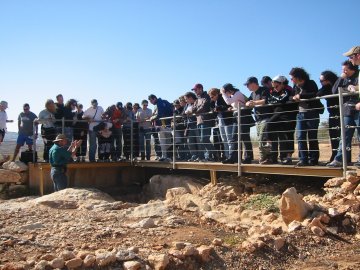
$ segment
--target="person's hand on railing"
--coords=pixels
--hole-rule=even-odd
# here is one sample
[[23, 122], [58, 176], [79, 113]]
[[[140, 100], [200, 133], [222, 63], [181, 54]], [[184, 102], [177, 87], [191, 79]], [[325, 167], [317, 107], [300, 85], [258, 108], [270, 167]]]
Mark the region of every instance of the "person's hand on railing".
[[248, 107], [249, 107], [253, 108], [255, 105], [254, 101], [252, 100], [248, 101], [247, 101], [245, 105]]
[[300, 96], [301, 95], [297, 94], [293, 96], [293, 100], [298, 101], [300, 100]]
[[349, 85], [347, 88], [348, 91], [352, 92], [356, 92], [357, 90], [355, 85]]

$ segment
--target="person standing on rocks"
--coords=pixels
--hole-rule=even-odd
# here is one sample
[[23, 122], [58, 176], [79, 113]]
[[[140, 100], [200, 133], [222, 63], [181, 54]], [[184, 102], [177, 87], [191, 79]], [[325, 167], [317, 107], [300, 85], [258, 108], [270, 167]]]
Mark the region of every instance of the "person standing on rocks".
[[73, 141], [68, 149], [66, 149], [67, 141], [67, 137], [63, 134], [59, 134], [54, 141], [53, 140], [54, 144], [51, 148], [49, 152], [49, 159], [51, 167], [51, 171], [50, 175], [52, 180], [54, 184], [54, 191], [58, 191], [67, 188], [68, 181], [66, 176], [67, 164], [72, 159], [76, 156], [76, 152], [78, 148], [81, 144], [83, 140], [77, 140]]

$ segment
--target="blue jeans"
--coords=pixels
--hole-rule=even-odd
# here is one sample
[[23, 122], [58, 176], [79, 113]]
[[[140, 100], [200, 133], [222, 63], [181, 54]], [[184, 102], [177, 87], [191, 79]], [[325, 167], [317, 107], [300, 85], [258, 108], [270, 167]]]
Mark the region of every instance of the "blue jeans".
[[[350, 128], [347, 126], [358, 127], [359, 125], [359, 113], [357, 112], [352, 116], [345, 116], [344, 118], [345, 132], [345, 141], [346, 149], [348, 149], [346, 152], [347, 163], [351, 162], [351, 144], [352, 140], [355, 130], [355, 128]], [[339, 147], [337, 153], [335, 157], [335, 160], [341, 162], [343, 161], [342, 144], [342, 139], [339, 144]], [[358, 139], [359, 141], [360, 128], [356, 128], [357, 129]]]
[[210, 140], [211, 132], [211, 128], [213, 127], [206, 125], [208, 124], [198, 124], [197, 127], [199, 132], [200, 138], [200, 142], [206, 150], [206, 151], [204, 154], [205, 157], [209, 157], [210, 158], [215, 156], [216, 155], [214, 146], [213, 145]]
[[91, 162], [95, 162], [96, 151], [97, 147], [97, 139], [96, 132], [94, 131], [89, 131], [89, 161]]
[[[145, 157], [145, 152], [146, 154], [146, 159], [149, 160], [151, 155], [151, 129], [145, 129], [141, 127], [140, 126], [139, 133], [139, 140], [141, 157]], [[144, 147], [145, 145], [145, 149]]]
[[66, 169], [62, 167], [52, 167], [50, 173], [50, 175], [54, 185], [54, 191], [57, 191], [68, 188], [67, 187], [67, 182]]
[[234, 151], [236, 151], [236, 144], [234, 138], [234, 134], [236, 128], [238, 128], [234, 125], [228, 125], [226, 126], [219, 126], [219, 129], [222, 141], [224, 146], [224, 150], [226, 158], [228, 158], [232, 157]]
[[306, 162], [311, 161], [317, 163], [319, 158], [318, 130], [319, 122], [319, 113], [310, 111], [308, 112], [299, 112], [297, 116], [297, 123], [296, 128], [298, 144], [299, 156], [300, 161]]
[[199, 130], [195, 127], [192, 127], [187, 129], [187, 133], [188, 145], [190, 152], [191, 155], [201, 159], [205, 158], [204, 157], [204, 150], [203, 146], [200, 142]]

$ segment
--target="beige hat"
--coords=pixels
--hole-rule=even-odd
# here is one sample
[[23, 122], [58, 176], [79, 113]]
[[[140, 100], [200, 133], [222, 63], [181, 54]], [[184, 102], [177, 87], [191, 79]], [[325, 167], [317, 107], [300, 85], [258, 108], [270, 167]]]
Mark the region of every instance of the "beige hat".
[[356, 46], [354, 47], [353, 47], [348, 51], [343, 54], [343, 55], [348, 57], [355, 54], [360, 54], [360, 46]]
[[53, 142], [57, 142], [60, 141], [65, 140], [68, 138], [63, 134], [59, 134]]

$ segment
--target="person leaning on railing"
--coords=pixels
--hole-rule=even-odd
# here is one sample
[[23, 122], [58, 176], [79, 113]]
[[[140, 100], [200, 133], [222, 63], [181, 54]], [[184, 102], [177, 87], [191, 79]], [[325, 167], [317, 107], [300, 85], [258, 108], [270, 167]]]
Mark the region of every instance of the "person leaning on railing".
[[[327, 109], [329, 114], [328, 123], [330, 140], [332, 152], [329, 162], [332, 162], [336, 156], [339, 145], [340, 131], [340, 119], [339, 106], [339, 101], [338, 97], [326, 98]], [[338, 77], [333, 71], [326, 70], [321, 73], [320, 78], [321, 87], [317, 93], [319, 97], [333, 94], [332, 89], [334, 85], [338, 79]]]
[[[235, 119], [234, 126], [234, 140], [237, 141], [238, 126], [240, 125], [240, 140], [244, 145], [244, 160], [241, 162], [244, 164], [250, 164], [254, 158], [253, 153], [253, 149], [251, 140], [250, 135], [250, 127], [254, 126], [255, 122], [251, 114], [252, 109], [245, 108], [241, 108], [241, 107], [245, 106], [247, 99], [243, 93], [239, 89], [235, 88], [232, 84], [226, 82], [221, 89], [222, 97], [226, 103], [226, 104], [231, 105], [234, 110], [233, 114]], [[238, 113], [239, 105], [241, 109], [241, 117], [240, 122], [242, 123], [237, 123], [238, 117]], [[231, 159], [229, 163], [237, 161], [237, 157], [232, 160]], [[241, 147], [236, 144], [236, 145], [240, 152]]]
[[55, 140], [57, 133], [56, 127], [55, 126], [55, 122], [56, 120], [54, 114], [56, 111], [56, 107], [54, 102], [52, 99], [48, 99], [45, 103], [45, 109], [40, 112], [37, 119], [33, 120], [38, 124], [41, 124], [41, 135], [44, 143], [43, 158], [45, 162], [49, 162], [49, 151], [53, 144], [53, 140]]
[[[267, 135], [264, 130], [270, 116], [271, 110], [268, 106], [260, 106], [265, 104], [267, 99], [269, 95], [269, 89], [264, 87], [259, 87], [258, 81], [256, 77], [249, 77], [247, 81], [243, 84], [252, 92], [247, 101], [246, 104], [247, 107], [254, 108], [255, 116], [256, 120], [257, 134], [259, 145], [259, 152], [260, 156], [259, 163], [262, 164], [271, 164], [275, 162], [272, 160], [271, 149], [271, 144], [268, 144], [267, 139]], [[254, 107], [258, 105], [260, 107]]]
[[226, 159], [222, 162], [229, 164], [235, 163], [237, 160], [236, 146], [235, 133], [235, 129], [233, 113], [231, 110], [231, 106], [226, 103], [223, 98], [221, 92], [220, 94], [220, 89], [215, 88], [211, 88], [208, 92], [211, 100], [210, 107], [215, 113], [217, 117], [218, 126], [220, 131], [221, 139], [224, 146], [224, 150]]
[[144, 100], [141, 102], [142, 108], [138, 110], [135, 116], [137, 121], [139, 124], [139, 142], [140, 146], [139, 148], [141, 156], [141, 160], [150, 160], [151, 156], [151, 122], [148, 120], [151, 118], [152, 114], [152, 110], [148, 108], [148, 100]]
[[89, 126], [88, 122], [84, 120], [83, 119], [83, 115], [84, 113], [82, 104], [78, 103], [77, 105], [77, 109], [75, 113], [76, 120], [74, 125], [73, 140], [80, 140], [82, 141], [81, 146], [77, 149], [76, 156], [76, 161], [79, 162], [85, 162], [85, 158], [87, 153], [87, 137]]
[[319, 117], [320, 109], [324, 107], [319, 100], [312, 100], [310, 101], [302, 100], [316, 97], [318, 90], [316, 83], [310, 79], [309, 74], [302, 68], [296, 67], [291, 69], [289, 74], [294, 84], [294, 88], [295, 94], [292, 100], [299, 101], [299, 111], [297, 117], [297, 127], [296, 125], [299, 155], [299, 161], [296, 166], [313, 166], [318, 165], [319, 155], [318, 128], [320, 120]]
[[[343, 97], [343, 101], [345, 134], [345, 144], [347, 149], [346, 154], [347, 163], [351, 162], [351, 143], [356, 127], [358, 135], [358, 141], [360, 136], [359, 119], [359, 112], [356, 108], [356, 105], [359, 101], [359, 95], [350, 95]], [[344, 92], [355, 92], [355, 86], [358, 85], [358, 76], [359, 78], [358, 66], [347, 60], [342, 63], [342, 74], [340, 78], [335, 83], [332, 90], [334, 94], [338, 94], [338, 88], [341, 87], [343, 88]], [[339, 146], [337, 153], [334, 159], [331, 163], [327, 164], [327, 166], [332, 167], [341, 167], [343, 164], [343, 155], [342, 148], [343, 140], [341, 140]], [[360, 156], [357, 163], [360, 165]]]
[[294, 130], [293, 125], [289, 124], [295, 122], [292, 112], [297, 111], [297, 104], [290, 100], [293, 93], [287, 86], [287, 77], [280, 75], [277, 76], [272, 79], [272, 87], [269, 92], [269, 96], [266, 102], [268, 104], [272, 104], [271, 108], [272, 112], [265, 128], [265, 131], [272, 146], [272, 160], [277, 162], [278, 156], [278, 147], [280, 154], [280, 160], [283, 165], [288, 165], [292, 164], [292, 155], [294, 151], [293, 133], [289, 133], [290, 129]]

